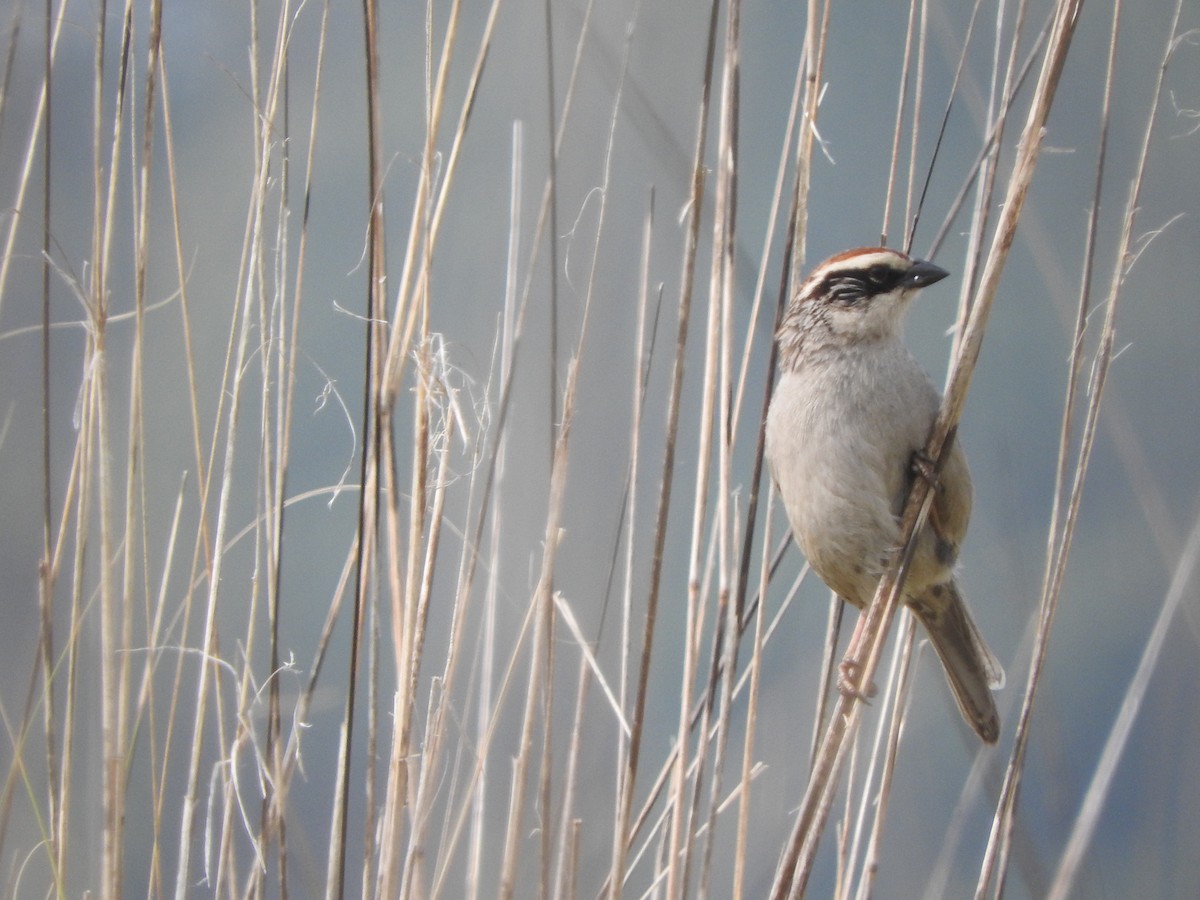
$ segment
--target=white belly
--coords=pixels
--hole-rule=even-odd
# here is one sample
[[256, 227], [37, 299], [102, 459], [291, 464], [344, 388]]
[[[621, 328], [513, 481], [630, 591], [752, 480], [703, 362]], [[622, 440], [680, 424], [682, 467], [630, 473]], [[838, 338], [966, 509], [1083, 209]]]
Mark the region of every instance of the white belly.
[[861, 605], [870, 599], [887, 558], [899, 541], [898, 515], [905, 495], [912, 453], [924, 445], [937, 409], [938, 395], [925, 373], [898, 341], [885, 348], [875, 345], [870, 354], [848, 353], [819, 365], [809, 365], [781, 375], [768, 413], [766, 443], [767, 458], [797, 540], [813, 568], [830, 587], [851, 602]]

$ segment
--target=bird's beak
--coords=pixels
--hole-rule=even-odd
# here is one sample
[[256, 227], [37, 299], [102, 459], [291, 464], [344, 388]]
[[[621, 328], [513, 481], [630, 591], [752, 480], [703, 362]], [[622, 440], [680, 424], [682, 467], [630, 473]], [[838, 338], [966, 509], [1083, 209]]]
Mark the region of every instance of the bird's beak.
[[913, 264], [908, 270], [904, 277], [905, 286], [913, 289], [926, 287], [947, 277], [950, 273], [946, 270], [930, 262], [922, 260], [914, 260]]

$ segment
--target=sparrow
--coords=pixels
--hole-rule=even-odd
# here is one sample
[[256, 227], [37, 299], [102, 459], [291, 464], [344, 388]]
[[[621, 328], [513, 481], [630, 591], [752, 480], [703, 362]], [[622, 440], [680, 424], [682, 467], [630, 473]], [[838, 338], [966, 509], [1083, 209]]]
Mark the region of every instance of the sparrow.
[[900, 519], [914, 476], [929, 478], [934, 497], [903, 587], [903, 600], [926, 630], [963, 717], [985, 743], [996, 743], [1001, 723], [991, 691], [1003, 686], [1003, 671], [972, 619], [953, 573], [972, 507], [972, 483], [964, 452], [953, 436], [943, 468], [936, 476], [923, 451], [941, 402], [940, 392], [903, 343], [903, 319], [910, 300], [921, 290], [950, 274], [937, 265], [885, 248], [858, 248], [835, 255], [817, 266], [792, 297], [776, 334], [780, 375], [770, 403], [766, 424], [765, 453], [794, 536], [813, 569], [836, 594], [861, 609], [871, 601], [891, 555], [901, 544]]

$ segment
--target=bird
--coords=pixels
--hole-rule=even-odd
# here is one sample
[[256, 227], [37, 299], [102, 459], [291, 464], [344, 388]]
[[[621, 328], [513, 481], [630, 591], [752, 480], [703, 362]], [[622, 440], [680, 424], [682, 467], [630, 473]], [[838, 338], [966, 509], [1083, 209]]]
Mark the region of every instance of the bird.
[[918, 292], [950, 275], [936, 264], [884, 247], [863, 247], [836, 254], [815, 267], [789, 300], [776, 334], [779, 374], [766, 417], [765, 455], [794, 536], [814, 572], [840, 597], [861, 610], [870, 602], [892, 554], [901, 544], [900, 518], [914, 477], [929, 478], [934, 497], [903, 586], [903, 600], [923, 626], [940, 661], [962, 716], [984, 743], [995, 744], [1000, 734], [1000, 721], [992, 691], [1003, 686], [1004, 672], [974, 623], [955, 578], [955, 567], [972, 508], [972, 483], [964, 451], [953, 434], [941, 472], [937, 474], [923, 451], [941, 402], [940, 392], [903, 342], [903, 324], [908, 304]]

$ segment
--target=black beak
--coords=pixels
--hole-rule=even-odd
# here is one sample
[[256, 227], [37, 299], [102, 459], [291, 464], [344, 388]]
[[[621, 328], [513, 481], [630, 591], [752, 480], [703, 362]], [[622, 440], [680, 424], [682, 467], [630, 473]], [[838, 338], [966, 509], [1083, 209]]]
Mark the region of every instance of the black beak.
[[946, 270], [930, 262], [922, 260], [914, 260], [913, 264], [908, 270], [903, 279], [905, 287], [912, 289], [921, 288], [931, 285], [947, 277], [950, 273]]

